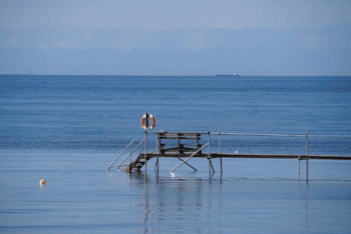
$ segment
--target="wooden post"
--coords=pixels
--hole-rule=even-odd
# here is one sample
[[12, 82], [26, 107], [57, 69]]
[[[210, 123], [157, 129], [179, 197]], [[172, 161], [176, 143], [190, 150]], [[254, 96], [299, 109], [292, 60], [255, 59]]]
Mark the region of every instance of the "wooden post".
[[180, 135], [181, 134], [177, 133], [177, 140], [178, 150], [179, 154], [182, 154], [182, 152], [180, 144]]
[[161, 151], [161, 141], [160, 137], [161, 137], [159, 133], [155, 134], [157, 135], [157, 143], [158, 147], [157, 148], [157, 152], [160, 153]]

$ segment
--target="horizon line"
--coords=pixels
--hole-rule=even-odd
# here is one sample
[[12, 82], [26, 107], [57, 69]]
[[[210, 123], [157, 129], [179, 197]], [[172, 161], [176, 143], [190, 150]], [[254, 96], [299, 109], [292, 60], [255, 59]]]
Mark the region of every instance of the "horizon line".
[[[131, 76], [135, 77], [138, 76], [142, 76], [147, 77], [154, 76], [161, 77], [159, 76], [176, 77], [214, 77], [218, 76], [218, 74], [208, 75], [165, 75], [167, 74], [161, 75], [137, 75], [125, 74], [121, 75], [111, 74], [106, 75], [92, 74], [85, 74], [87, 75], [81, 74], [32, 74], [20, 73], [16, 74], [14, 73], [4, 74], [0, 73], [1, 76], [7, 76], [5, 75], [14, 76], [65, 76]], [[240, 77], [328, 77], [343, 76], [350, 77], [351, 75], [239, 75], [237, 76], [229, 74], [219, 74], [222, 76], [232, 76], [237, 78]]]

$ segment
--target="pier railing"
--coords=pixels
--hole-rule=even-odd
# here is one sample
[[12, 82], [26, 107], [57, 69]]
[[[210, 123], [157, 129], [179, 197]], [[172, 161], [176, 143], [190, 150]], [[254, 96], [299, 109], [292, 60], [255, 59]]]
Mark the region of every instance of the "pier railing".
[[[309, 138], [351, 138], [351, 135], [313, 135], [309, 134], [307, 130], [305, 134], [272, 134], [250, 133], [228, 133], [219, 131], [217, 132], [195, 132], [197, 133], [191, 132], [175, 132], [169, 133], [164, 131], [152, 132], [148, 132], [148, 134], [157, 134], [156, 145], [156, 151], [163, 154], [162, 149], [166, 145], [161, 143], [160, 134], [164, 135], [165, 134], [179, 134], [181, 137], [192, 134], [198, 134], [199, 136], [208, 135], [208, 142], [209, 144], [208, 149], [211, 154], [211, 135], [218, 135], [218, 141], [214, 143], [216, 147], [218, 142], [218, 152], [222, 154], [222, 136], [236, 136], [259, 137], [274, 137], [281, 138], [279, 137], [286, 138], [305, 138], [305, 154], [308, 155], [310, 146], [309, 143]], [[179, 148], [184, 147], [184, 145], [179, 143], [179, 138], [177, 143], [171, 143], [167, 144], [177, 146], [177, 144]], [[199, 139], [197, 139], [196, 150], [203, 146], [199, 143]], [[348, 147], [346, 145], [345, 150], [348, 150]], [[204, 145], [207, 142], [203, 142]], [[188, 143], [187, 145], [192, 145]]]
[[[133, 149], [133, 142], [137, 139], [133, 139], [117, 158], [108, 166], [107, 170], [113, 167], [118, 168], [128, 166], [128, 171], [132, 169], [139, 169], [145, 165], [145, 175], [147, 168], [147, 161], [152, 158], [156, 158], [155, 168], [157, 168], [157, 176], [159, 169], [159, 157], [176, 157], [182, 162], [170, 171], [172, 173], [184, 163], [196, 171], [196, 169], [186, 162], [193, 157], [207, 158], [209, 161], [209, 172], [215, 172], [211, 159], [220, 158], [220, 170], [222, 174], [222, 157], [227, 158], [275, 158], [298, 159], [298, 176], [300, 179], [300, 160], [306, 160], [306, 180], [308, 180], [308, 159], [314, 159], [351, 160], [351, 156], [330, 155], [322, 154], [309, 154], [309, 138], [346, 138], [350, 139], [351, 135], [309, 135], [307, 129], [305, 134], [272, 134], [250, 133], [227, 133], [219, 131], [217, 132], [187, 132], [145, 131], [145, 138]], [[243, 153], [238, 151], [227, 153], [223, 153], [222, 138], [224, 136], [260, 137], [297, 138], [305, 138], [305, 153], [294, 154], [280, 153], [269, 154], [265, 153]], [[153, 139], [148, 137], [148, 134], [156, 134], [156, 151], [147, 151], [151, 148], [149, 143], [153, 143]], [[117, 161], [130, 147], [130, 154], [117, 166], [113, 166]], [[140, 148], [140, 153], [136, 160], [132, 163], [132, 157], [137, 148]], [[211, 136], [218, 135], [218, 141], [211, 142]], [[243, 144], [250, 144], [250, 140], [244, 139]], [[347, 146], [343, 149], [347, 152], [350, 142], [347, 142]], [[122, 164], [129, 158], [130, 164]], [[262, 147], [261, 141], [254, 146]], [[270, 144], [270, 148], [274, 148], [275, 143]], [[143, 152], [142, 148], [143, 142], [146, 150]], [[211, 151], [211, 145], [217, 149]], [[208, 152], [202, 152], [206, 146]], [[292, 147], [299, 147], [301, 142]], [[180, 158], [185, 157], [187, 158], [184, 160]], [[226, 149], [230, 148], [227, 144]], [[148, 144], [150, 148], [148, 150]], [[138, 167], [134, 165], [139, 165]]]

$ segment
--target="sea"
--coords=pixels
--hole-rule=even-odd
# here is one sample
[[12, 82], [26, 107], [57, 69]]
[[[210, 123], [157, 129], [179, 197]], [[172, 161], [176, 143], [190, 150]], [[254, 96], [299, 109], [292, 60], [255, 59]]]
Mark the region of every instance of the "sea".
[[[156, 126], [147, 133], [147, 147], [142, 146], [140, 150], [157, 152], [156, 131], [211, 133], [202, 136], [201, 143], [205, 144], [210, 140], [210, 148], [204, 148], [203, 152], [276, 154], [306, 154], [351, 156], [351, 76], [308, 77], [276, 76], [97, 76], [47, 75], [0, 75], [0, 233], [351, 233], [351, 160], [308, 160], [308, 176], [306, 161], [293, 159], [255, 159], [247, 158], [235, 159], [223, 158], [221, 172], [220, 159], [211, 159], [215, 173], [209, 171], [209, 160], [200, 158], [192, 158], [187, 161], [196, 171], [184, 164], [172, 173], [169, 172], [181, 162], [176, 158], [159, 158], [159, 176], [155, 171], [156, 159], [152, 159], [140, 171], [126, 172], [124, 168], [105, 170], [133, 139], [137, 138], [133, 146], [145, 138], [145, 132], [141, 125], [141, 118], [147, 112], [156, 117]], [[129, 156], [129, 147], [119, 160]], [[138, 148], [132, 155], [134, 160], [140, 152]], [[46, 179], [46, 186], [38, 184], [41, 179]]]

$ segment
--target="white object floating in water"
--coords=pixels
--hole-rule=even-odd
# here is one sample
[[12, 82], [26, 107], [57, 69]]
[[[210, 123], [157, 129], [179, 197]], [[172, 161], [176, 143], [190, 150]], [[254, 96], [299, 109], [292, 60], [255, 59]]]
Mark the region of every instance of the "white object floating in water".
[[240, 151], [235, 151], [235, 154], [238, 154], [239, 152]]
[[39, 182], [41, 187], [46, 185], [46, 180], [45, 179], [41, 179], [40, 182]]

